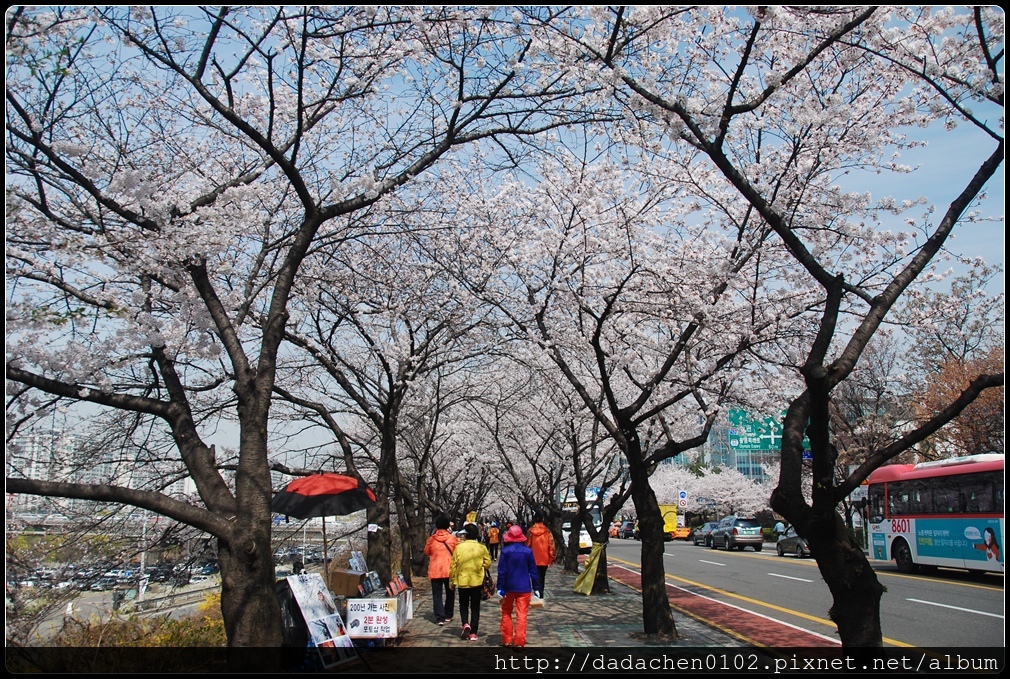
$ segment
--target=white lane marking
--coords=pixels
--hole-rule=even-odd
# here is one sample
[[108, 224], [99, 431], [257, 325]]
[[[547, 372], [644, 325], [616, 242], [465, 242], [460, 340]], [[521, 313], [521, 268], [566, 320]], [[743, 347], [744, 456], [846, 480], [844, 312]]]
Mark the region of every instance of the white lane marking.
[[699, 562], [708, 564], [713, 565], [721, 566], [725, 566], [727, 564], [722, 563], [704, 560], [699, 559]]
[[770, 576], [799, 581], [808, 583], [812, 583], [813, 580], [796, 577], [777, 574], [775, 573], [766, 573]]
[[957, 610], [959, 611], [993, 617], [1001, 619], [1004, 619], [1004, 615], [991, 613], [965, 608], [933, 602], [911, 598], [908, 598], [907, 601], [940, 607]]

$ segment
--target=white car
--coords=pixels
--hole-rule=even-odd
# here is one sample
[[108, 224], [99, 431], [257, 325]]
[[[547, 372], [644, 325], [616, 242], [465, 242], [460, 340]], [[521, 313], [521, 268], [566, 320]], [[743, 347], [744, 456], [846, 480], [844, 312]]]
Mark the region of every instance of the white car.
[[[592, 540], [587, 530], [584, 527], [580, 529], [579, 540], [579, 549], [580, 553], [590, 553], [592, 546]], [[562, 535], [564, 544], [567, 546], [571, 529], [571, 525], [569, 521], [562, 524]]]

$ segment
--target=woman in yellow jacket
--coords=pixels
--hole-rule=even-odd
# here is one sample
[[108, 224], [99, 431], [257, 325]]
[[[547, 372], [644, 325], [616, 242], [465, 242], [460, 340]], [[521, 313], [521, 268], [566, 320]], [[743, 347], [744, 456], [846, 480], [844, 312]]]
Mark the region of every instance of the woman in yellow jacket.
[[491, 566], [491, 558], [486, 546], [478, 540], [479, 532], [475, 524], [469, 523], [464, 526], [467, 538], [458, 544], [453, 553], [450, 568], [450, 587], [457, 588], [462, 626], [461, 639], [473, 641], [478, 640], [478, 632], [482, 586], [486, 569]]

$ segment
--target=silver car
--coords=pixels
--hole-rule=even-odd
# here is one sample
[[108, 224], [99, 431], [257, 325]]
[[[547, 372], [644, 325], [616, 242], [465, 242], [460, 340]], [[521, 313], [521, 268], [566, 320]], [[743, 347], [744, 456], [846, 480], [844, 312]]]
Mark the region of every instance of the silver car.
[[721, 520], [711, 534], [710, 547], [714, 549], [721, 547], [728, 551], [732, 549], [742, 550], [747, 546], [753, 547], [756, 552], [762, 551], [763, 545], [762, 526], [756, 518], [750, 517], [729, 516]]

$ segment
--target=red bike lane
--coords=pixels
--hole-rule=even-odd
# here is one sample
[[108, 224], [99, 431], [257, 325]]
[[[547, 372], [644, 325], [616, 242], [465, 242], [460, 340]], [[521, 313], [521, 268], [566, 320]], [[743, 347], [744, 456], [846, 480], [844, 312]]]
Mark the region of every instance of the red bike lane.
[[[722, 631], [750, 646], [776, 648], [839, 648], [841, 643], [831, 639], [771, 618], [690, 591], [684, 588], [666, 583], [666, 590], [672, 607], [678, 611]], [[618, 564], [610, 563], [608, 567], [608, 577], [641, 592], [641, 573]]]

